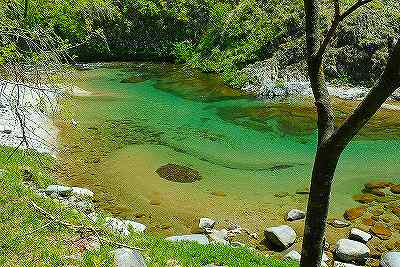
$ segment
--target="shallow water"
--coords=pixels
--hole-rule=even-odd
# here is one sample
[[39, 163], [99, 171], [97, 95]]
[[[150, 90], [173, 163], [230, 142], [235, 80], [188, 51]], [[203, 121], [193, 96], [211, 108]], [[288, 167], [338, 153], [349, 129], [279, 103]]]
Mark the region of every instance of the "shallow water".
[[[131, 64], [113, 68], [105, 68], [81, 72], [88, 79], [80, 84], [81, 88], [94, 92], [93, 96], [76, 98], [65, 101], [65, 116], [75, 118], [79, 123], [76, 129], [70, 128], [69, 119], [60, 120], [59, 125], [61, 129], [60, 139], [65, 148], [61, 154], [62, 167], [60, 172], [64, 174], [66, 183], [88, 187], [95, 191], [98, 206], [124, 217], [134, 218], [149, 225], [152, 230], [166, 233], [188, 232], [194, 219], [204, 216], [209, 216], [223, 223], [235, 222], [254, 230], [262, 230], [265, 226], [282, 221], [288, 209], [305, 207], [306, 196], [293, 193], [308, 186], [314, 155], [316, 135], [314, 110], [309, 99], [288, 100], [277, 102], [263, 102], [225, 86], [216, 76], [196, 73], [178, 66], [159, 64]], [[365, 182], [378, 179], [400, 181], [400, 151], [398, 111], [386, 111], [379, 114], [343, 154], [336, 173], [331, 211], [331, 216], [339, 216], [345, 207], [356, 205], [350, 196], [359, 192]], [[198, 170], [203, 179], [190, 183], [179, 183], [162, 179], [155, 171], [161, 166], [170, 163], [180, 164]], [[337, 101], [338, 117], [341, 118], [355, 105]], [[273, 196], [279, 192], [290, 192], [288, 196], [281, 198]], [[120, 83], [131, 76], [133, 83]]]

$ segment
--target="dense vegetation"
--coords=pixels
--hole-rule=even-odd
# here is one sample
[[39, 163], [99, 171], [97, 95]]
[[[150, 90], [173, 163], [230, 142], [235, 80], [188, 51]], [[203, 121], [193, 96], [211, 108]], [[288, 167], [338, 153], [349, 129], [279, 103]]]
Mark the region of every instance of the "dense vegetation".
[[[174, 60], [187, 63], [204, 71], [220, 73], [225, 81], [231, 85], [241, 87], [248, 77], [240, 70], [247, 65], [267, 58], [280, 72], [281, 77], [295, 70], [305, 70], [303, 47], [304, 43], [303, 0], [173, 0], [169, 1], [151, 0], [9, 0], [1, 0], [0, 14], [4, 19], [1, 23], [27, 29], [51, 29], [71, 46], [80, 45], [69, 50], [80, 61], [87, 62], [116, 60], [120, 61], [141, 60]], [[370, 82], [377, 79], [386, 61], [389, 47], [400, 30], [400, 3], [395, 0], [375, 1], [349, 18], [340, 29], [325, 63], [329, 78], [355, 82]], [[330, 1], [325, 1], [323, 13], [323, 27], [327, 28], [330, 22], [333, 8]], [[6, 54], [10, 48], [2, 44], [0, 56]], [[342, 1], [343, 8], [352, 4], [355, 0]]]

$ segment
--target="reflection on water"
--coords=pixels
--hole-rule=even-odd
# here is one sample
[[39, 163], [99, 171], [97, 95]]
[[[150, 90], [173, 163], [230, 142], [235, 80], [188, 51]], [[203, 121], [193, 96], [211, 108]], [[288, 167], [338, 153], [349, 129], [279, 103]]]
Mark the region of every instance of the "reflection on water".
[[[61, 155], [60, 172], [68, 184], [86, 186], [95, 191], [97, 204], [103, 208], [121, 216], [134, 218], [150, 226], [152, 231], [168, 234], [189, 231], [194, 220], [201, 216], [210, 216], [223, 223], [235, 222], [258, 230], [283, 219], [288, 209], [297, 208], [303, 209], [308, 196], [294, 193], [308, 186], [314, 155], [316, 134], [315, 127], [315, 113], [312, 101], [308, 99], [295, 99], [273, 103], [258, 101], [223, 85], [216, 76], [198, 73], [174, 65], [156, 64], [124, 64], [117, 67], [86, 71], [81, 74], [89, 78], [79, 86], [95, 92], [94, 96], [77, 98], [70, 102], [66, 100], [64, 104], [67, 116], [74, 116], [79, 122], [77, 129], [72, 129], [67, 118], [59, 121], [61, 142], [66, 146]], [[400, 127], [396, 111], [386, 111], [379, 113], [345, 152], [337, 171], [333, 197], [332, 213], [341, 212], [344, 206], [354, 205], [350, 196], [359, 191], [365, 181], [377, 178], [391, 180], [398, 178], [399, 174], [397, 155], [400, 151], [398, 138]], [[161, 178], [156, 171], [162, 166], [181, 166], [201, 175], [201, 179], [191, 183], [181, 183]], [[339, 101], [335, 102], [339, 124], [356, 104]], [[120, 82], [131, 77], [142, 77], [131, 82]]]

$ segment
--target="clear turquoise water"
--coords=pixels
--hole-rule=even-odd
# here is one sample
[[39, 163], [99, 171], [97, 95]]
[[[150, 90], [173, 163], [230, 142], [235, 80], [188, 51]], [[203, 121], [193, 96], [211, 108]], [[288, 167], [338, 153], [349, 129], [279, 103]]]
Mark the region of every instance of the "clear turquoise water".
[[[150, 225], [171, 223], [173, 231], [184, 231], [195, 217], [210, 216], [218, 219], [239, 222], [250, 227], [262, 227], [268, 222], [280, 219], [289, 208], [304, 208], [307, 197], [293, 194], [298, 189], [308, 186], [314, 156], [316, 132], [307, 126], [303, 133], [301, 122], [312, 123], [311, 114], [305, 114], [298, 120], [295, 114], [287, 113], [291, 106], [304, 105], [296, 102], [265, 103], [226, 88], [216, 77], [204, 74], [189, 73], [177, 67], [153, 65], [151, 69], [132, 64], [133, 67], [100, 69], [84, 72], [89, 79], [79, 85], [85, 89], [94, 92], [94, 96], [75, 98], [71, 111], [80, 124], [77, 130], [63, 129], [63, 142], [68, 146], [79, 144], [79, 149], [64, 153], [65, 168], [71, 175], [67, 182], [79, 185], [85, 185], [95, 190], [101, 207], [130, 218], [136, 213], [144, 213], [148, 215], [141, 220]], [[380, 140], [359, 139], [353, 142], [343, 154], [336, 173], [331, 211], [331, 216], [336, 216], [346, 207], [355, 205], [350, 196], [360, 192], [364, 182], [380, 179], [400, 181], [400, 141], [391, 137]], [[161, 179], [155, 172], [158, 167], [168, 163], [176, 163], [191, 167], [199, 171], [204, 179], [190, 184], [181, 184]], [[274, 116], [258, 119], [241, 112], [247, 108], [254, 109], [266, 115], [273, 108]], [[127, 77], [141, 75], [148, 80], [136, 83], [120, 83]], [[275, 198], [274, 193], [283, 191], [292, 194], [284, 198]], [[213, 191], [223, 191], [227, 196], [219, 197], [212, 195]], [[93, 165], [90, 160], [94, 153], [101, 159]], [[240, 114], [232, 119], [231, 114]], [[158, 201], [161, 205], [151, 205]], [[96, 128], [95, 133], [89, 128]]]

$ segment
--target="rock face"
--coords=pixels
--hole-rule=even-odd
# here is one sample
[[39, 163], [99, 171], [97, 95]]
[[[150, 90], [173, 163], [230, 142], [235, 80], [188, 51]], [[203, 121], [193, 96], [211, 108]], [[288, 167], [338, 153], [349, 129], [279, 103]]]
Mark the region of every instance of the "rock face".
[[305, 218], [305, 212], [302, 211], [297, 209], [292, 209], [292, 210], [288, 212], [287, 219], [288, 221], [292, 221], [299, 220]]
[[400, 265], [400, 252], [389, 252], [387, 253], [386, 253], [382, 256], [381, 261], [380, 263], [381, 267], [399, 267]]
[[115, 266], [118, 267], [147, 267], [146, 263], [143, 257], [138, 251], [126, 248], [119, 248], [114, 251], [115, 259]]
[[199, 228], [206, 229], [212, 229], [214, 227], [215, 223], [215, 221], [211, 219], [207, 218], [201, 218], [199, 221]]
[[202, 234], [190, 234], [192, 235], [187, 235], [173, 236], [166, 238], [166, 240], [173, 241], [191, 241], [196, 242], [200, 244], [205, 245], [209, 244], [209, 240], [208, 240], [207, 236], [206, 236]]
[[352, 228], [350, 234], [349, 238], [356, 241], [364, 243], [367, 243], [372, 237], [372, 235], [368, 233], [356, 228]]
[[365, 244], [353, 240], [345, 239], [341, 239], [337, 242], [335, 250], [335, 255], [338, 260], [349, 263], [357, 263], [364, 264], [367, 260], [369, 256], [370, 250]]
[[71, 195], [71, 194], [73, 190], [71, 187], [68, 187], [60, 185], [49, 185], [45, 190], [45, 192], [47, 195], [56, 194], [60, 196], [65, 197]]
[[280, 226], [268, 228], [264, 231], [265, 238], [269, 241], [274, 245], [281, 249], [285, 249], [291, 246], [295, 241], [297, 236], [295, 231], [290, 227], [286, 225], [282, 225]]
[[188, 167], [175, 164], [168, 164], [163, 166], [162, 166], [157, 169], [156, 172], [161, 178], [171, 181], [183, 183], [191, 183], [201, 179], [201, 177], [200, 173], [196, 170], [192, 169]]

